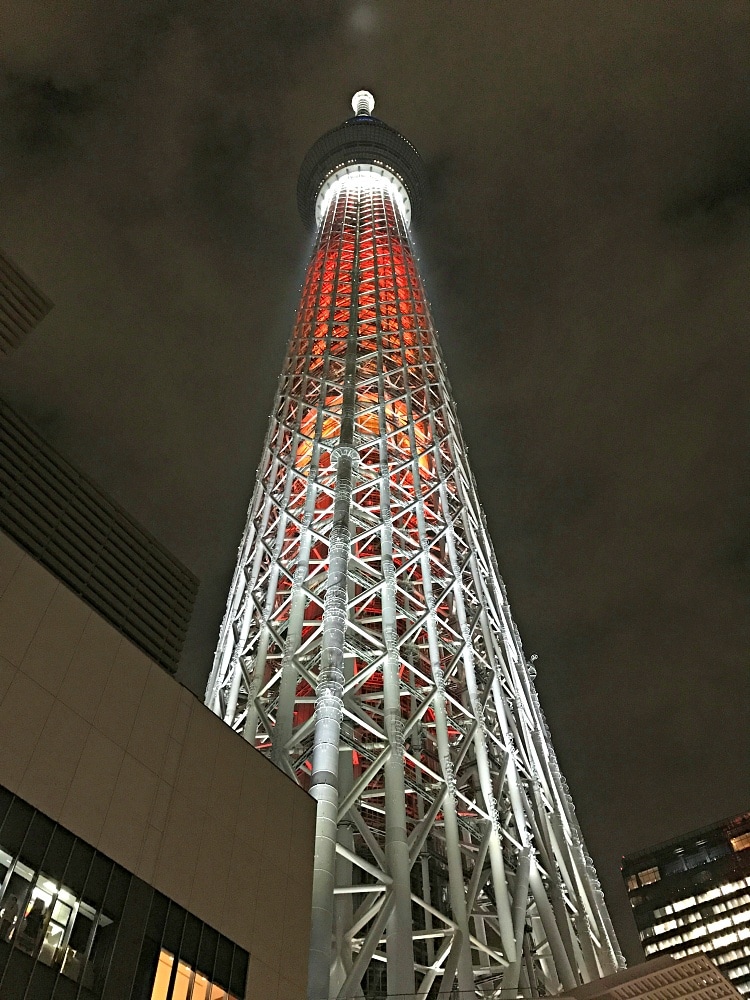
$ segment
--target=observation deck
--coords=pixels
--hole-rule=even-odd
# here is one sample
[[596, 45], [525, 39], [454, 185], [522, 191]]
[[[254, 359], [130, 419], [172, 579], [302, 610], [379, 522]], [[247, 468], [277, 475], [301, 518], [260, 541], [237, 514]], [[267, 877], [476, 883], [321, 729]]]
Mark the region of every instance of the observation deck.
[[303, 222], [307, 228], [314, 229], [318, 220], [321, 195], [335, 178], [368, 166], [375, 173], [381, 173], [395, 183], [408, 207], [407, 221], [419, 221], [424, 215], [427, 187], [426, 170], [420, 154], [406, 138], [381, 120], [373, 116], [374, 98], [367, 91], [361, 91], [351, 100], [355, 115], [319, 138], [305, 156], [300, 171], [297, 189], [297, 205]]

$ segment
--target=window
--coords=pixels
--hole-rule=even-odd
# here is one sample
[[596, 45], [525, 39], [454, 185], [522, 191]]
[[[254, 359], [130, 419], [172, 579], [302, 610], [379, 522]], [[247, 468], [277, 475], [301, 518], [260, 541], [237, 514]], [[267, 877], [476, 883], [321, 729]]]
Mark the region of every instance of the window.
[[105, 993], [142, 1000], [244, 1000], [249, 955], [234, 943], [32, 807], [0, 786], [0, 978], [3, 996], [26, 996], [33, 976], [35, 996], [80, 997], [97, 1000]]
[[673, 912], [678, 912], [686, 909], [696, 904], [696, 896], [690, 896], [678, 901], [673, 904]]
[[673, 919], [656, 925], [653, 928], [653, 933], [657, 935], [676, 928], [678, 927], [678, 921]]
[[237, 998], [222, 987], [210, 981], [208, 977], [196, 971], [184, 961], [177, 959], [170, 953], [162, 949], [159, 956], [157, 971], [150, 1000], [237, 1000]]
[[632, 875], [627, 877], [626, 883], [628, 891], [632, 891], [638, 888], [638, 880], [636, 875]]
[[0, 896], [0, 942], [9, 944], [48, 966], [56, 966], [68, 978], [78, 980], [83, 963], [97, 930], [111, 924], [113, 919], [77, 897], [71, 888], [42, 871], [35, 871], [18, 858], [8, 865]]
[[641, 886], [652, 884], [660, 880], [660, 873], [658, 867], [653, 867], [644, 870], [638, 873], [638, 878]]
[[134, 996], [147, 1000], [240, 1000], [244, 999], [249, 955], [245, 951], [161, 894], [154, 891], [147, 920], [145, 937], [141, 952]]
[[733, 850], [737, 852], [750, 848], [750, 831], [745, 833], [741, 834], [736, 837], [730, 838], [730, 842]]

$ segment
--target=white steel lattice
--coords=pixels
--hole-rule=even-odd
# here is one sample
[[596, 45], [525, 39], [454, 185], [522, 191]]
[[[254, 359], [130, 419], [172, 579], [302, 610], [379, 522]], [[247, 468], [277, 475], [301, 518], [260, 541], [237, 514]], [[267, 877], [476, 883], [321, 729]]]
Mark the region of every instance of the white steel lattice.
[[522, 996], [551, 994], [616, 970], [623, 960], [558, 766], [489, 539], [412, 248], [400, 195], [387, 176], [362, 168], [331, 184], [277, 396], [207, 693], [209, 707], [316, 797], [317, 822], [309, 996], [313, 999], [385, 996], [394, 996]]

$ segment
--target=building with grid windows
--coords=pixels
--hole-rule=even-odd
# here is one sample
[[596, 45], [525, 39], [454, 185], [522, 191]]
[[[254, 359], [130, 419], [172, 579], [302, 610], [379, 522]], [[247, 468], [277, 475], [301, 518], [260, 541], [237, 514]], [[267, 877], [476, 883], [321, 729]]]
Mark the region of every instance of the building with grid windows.
[[14, 413], [0, 406], [0, 997], [5, 1000], [243, 1000], [257, 997], [302, 1000], [306, 992], [314, 820], [314, 801], [172, 678], [195, 590], [195, 579], [92, 484], [56, 455]]
[[622, 871], [639, 934], [647, 957], [666, 955], [679, 959], [703, 953], [709, 956], [721, 971], [742, 994], [750, 994], [750, 813], [745, 813], [623, 858]]

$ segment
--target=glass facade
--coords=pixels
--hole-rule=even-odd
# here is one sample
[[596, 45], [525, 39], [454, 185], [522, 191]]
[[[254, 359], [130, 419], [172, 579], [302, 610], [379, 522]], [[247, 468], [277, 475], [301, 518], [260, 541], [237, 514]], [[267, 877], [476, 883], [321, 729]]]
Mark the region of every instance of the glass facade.
[[706, 954], [741, 993], [750, 996], [750, 813], [746, 813], [623, 859], [623, 875], [646, 958], [654, 958], [663, 954], [679, 959], [700, 953]]
[[0, 786], [0, 997], [4, 1000], [125, 1000], [244, 1000], [249, 956], [247, 952], [37, 810]]

